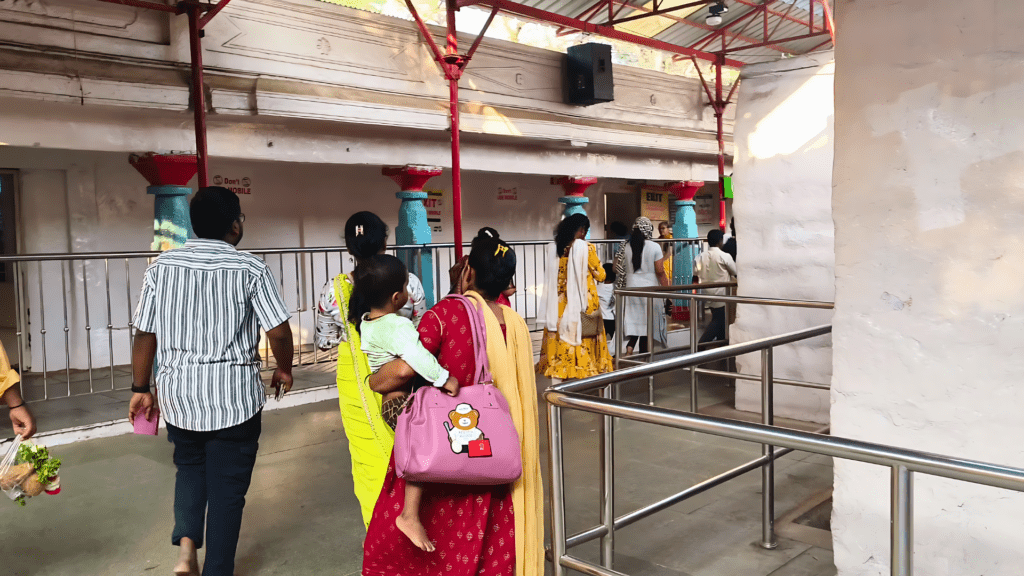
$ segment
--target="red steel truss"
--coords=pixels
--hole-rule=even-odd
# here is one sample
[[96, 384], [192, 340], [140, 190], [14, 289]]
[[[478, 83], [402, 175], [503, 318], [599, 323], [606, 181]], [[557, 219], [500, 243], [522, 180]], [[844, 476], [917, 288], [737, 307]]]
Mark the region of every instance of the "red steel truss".
[[[512, 0], [446, 0], [446, 41], [443, 53], [411, 0], [406, 0], [407, 6], [449, 85], [455, 250], [458, 258], [463, 254], [459, 81], [496, 15], [503, 12], [558, 26], [560, 34], [566, 30], [579, 31], [672, 53], [676, 59], [689, 58], [694, 64], [716, 118], [718, 146], [718, 168], [720, 180], [725, 174], [724, 114], [734, 95], [739, 82], [734, 83], [728, 95], [723, 97], [722, 71], [724, 67], [741, 68], [745, 63], [729, 56], [749, 49], [767, 49], [784, 54], [795, 54], [785, 44], [828, 36], [807, 52], [815, 51], [835, 42], [835, 27], [829, 0], [810, 0], [806, 20], [792, 15], [795, 3], [779, 0], [726, 0], [727, 5], [749, 8], [738, 17], [718, 27], [680, 17], [675, 12], [714, 4], [719, 0], [696, 0], [677, 5], [666, 5], [666, 0], [651, 0], [648, 5], [635, 6], [627, 0], [599, 0], [575, 17], [543, 10]], [[98, 0], [104, 2], [156, 10], [186, 16], [189, 22], [192, 95], [196, 141], [199, 186], [208, 186], [208, 162], [204, 76], [201, 41], [204, 27], [229, 4], [230, 0], [221, 0], [216, 4], [203, 3], [196, 0], [182, 0], [172, 5], [149, 0]], [[705, 30], [709, 33], [686, 47], [616, 29], [616, 25], [653, 17], [667, 19], [673, 24]], [[459, 53], [456, 29], [456, 13], [460, 8], [475, 5], [490, 6], [491, 12], [482, 30], [466, 53]], [[778, 37], [776, 33], [785, 24], [807, 25], [806, 32], [794, 36]], [[698, 60], [709, 62], [715, 69], [714, 91], [699, 67]], [[815, 6], [821, 7], [821, 22], [815, 22]], [[752, 36], [756, 24], [760, 24], [761, 37]], [[720, 225], [724, 230], [724, 199]], [[707, 48], [717, 43], [721, 46], [715, 50]], [[787, 4], [784, 10], [776, 9], [779, 4]], [[633, 11], [631, 15], [621, 16], [626, 11]]]
[[[741, 68], [745, 63], [729, 56], [736, 53], [761, 48], [778, 52], [780, 56], [796, 54], [785, 44], [821, 37], [829, 37], [806, 52], [815, 51], [835, 41], [834, 23], [829, 0], [810, 0], [805, 20], [792, 15], [795, 3], [778, 0], [726, 0], [736, 8], [749, 8], [738, 17], [718, 27], [680, 17], [674, 12], [714, 4], [719, 0], [697, 0], [669, 6], [665, 0], [654, 0], [638, 7], [625, 0], [599, 0], [574, 17], [543, 10], [512, 0], [447, 0], [447, 51], [442, 54], [411, 0], [405, 1], [450, 85], [450, 117], [452, 137], [453, 203], [457, 257], [462, 255], [460, 154], [458, 81], [491, 22], [499, 11], [558, 26], [557, 34], [563, 35], [568, 31], [584, 32], [669, 52], [676, 58], [691, 58], [716, 118], [720, 190], [725, 174], [724, 114], [740, 82], [734, 82], [727, 96], [723, 97], [723, 67]], [[706, 35], [688, 46], [678, 45], [616, 29], [615, 26], [651, 17], [664, 18], [676, 24], [709, 31]], [[467, 54], [461, 57], [457, 51], [455, 14], [461, 7], [489, 6], [492, 10], [486, 25]], [[715, 70], [714, 90], [698, 66], [698, 59], [711, 63]], [[806, 32], [788, 36], [777, 33], [787, 23], [786, 29], [793, 29], [792, 24], [807, 25]], [[720, 192], [720, 229], [725, 229], [725, 202]], [[760, 39], [747, 33], [760, 23]], [[822, 15], [820, 24], [815, 22], [815, 6], [820, 6]], [[717, 40], [721, 44], [717, 50], [708, 50]], [[639, 13], [619, 17], [626, 10]], [[776, 8], [781, 4], [787, 5], [784, 11]]]

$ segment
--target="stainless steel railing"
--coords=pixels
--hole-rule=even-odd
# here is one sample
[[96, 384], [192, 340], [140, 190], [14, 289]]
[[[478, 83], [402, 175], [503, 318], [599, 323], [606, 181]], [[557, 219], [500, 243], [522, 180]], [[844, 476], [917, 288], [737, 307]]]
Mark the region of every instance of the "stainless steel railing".
[[[16, 328], [8, 340], [8, 354], [23, 375], [22, 390], [30, 402], [126, 389], [131, 385], [130, 358], [134, 329], [132, 318], [146, 267], [160, 253], [148, 251], [91, 253], [37, 254], [0, 257], [0, 264], [8, 264], [13, 276]], [[350, 272], [354, 265], [342, 245], [310, 248], [260, 248], [249, 250], [269, 263], [291, 314], [297, 347], [296, 364], [309, 365], [334, 361], [336, 354], [322, 352], [315, 347], [315, 316], [321, 289], [338, 274]], [[549, 264], [549, 241], [510, 241], [517, 255], [516, 286], [520, 289], [512, 298], [513, 307], [531, 323], [538, 317]], [[433, 288], [428, 298], [436, 301], [449, 291], [448, 271], [455, 262], [454, 243], [437, 244], [389, 247], [390, 252], [426, 252], [432, 255], [433, 270], [429, 272]], [[260, 350], [266, 367], [276, 366], [265, 339]]]
[[[773, 426], [773, 348], [831, 333], [831, 326], [825, 325], [767, 338], [689, 354], [551, 387], [544, 394], [548, 403], [551, 498], [551, 552], [555, 576], [562, 576], [567, 568], [598, 576], [621, 576], [613, 568], [614, 540], [615, 531], [756, 468], [762, 469], [762, 531], [760, 545], [768, 549], [776, 547], [774, 529], [774, 461], [794, 450], [798, 450], [888, 467], [891, 471], [891, 575], [911, 576], [913, 572], [913, 474], [920, 473], [1024, 492], [1024, 469], [956, 458], [824, 435], [781, 428]], [[614, 467], [614, 422], [616, 418], [703, 433], [762, 444], [761, 457], [638, 510], [616, 517], [614, 507], [615, 482]], [[762, 357], [762, 424], [753, 424], [613, 399], [613, 387], [626, 381], [759, 351]], [[601, 430], [601, 525], [578, 534], [567, 536], [565, 526], [565, 500], [562, 413], [564, 409], [579, 410], [603, 416]], [[568, 554], [569, 548], [594, 539], [601, 539], [600, 565]], [[589, 394], [600, 390], [600, 398]]]
[[[707, 348], [723, 345], [719, 343], [706, 343], [702, 346], [698, 341], [698, 302], [713, 301], [783, 307], [795, 307], [813, 309], [831, 309], [834, 304], [826, 302], [714, 295], [697, 293], [700, 289], [727, 288], [732, 294], [737, 286], [736, 281], [724, 283], [695, 284], [661, 287], [651, 287], [615, 290], [615, 328], [614, 344], [616, 369], [624, 365], [634, 365], [653, 362], [656, 353], [654, 343], [654, 326], [655, 300], [686, 300], [689, 304], [689, 342], [688, 346], [667, 347], [656, 352], [660, 354], [682, 351], [695, 352], [702, 347]], [[626, 298], [647, 299], [647, 330], [648, 352], [624, 356], [623, 339], [627, 336], [622, 329]], [[691, 411], [697, 412], [699, 402], [697, 375], [701, 373], [739, 380], [760, 380], [762, 376], [719, 371], [693, 366], [689, 368], [690, 376], [690, 393]], [[786, 379], [775, 379], [776, 383], [808, 388], [829, 389], [829, 385]], [[649, 405], [655, 405], [654, 375], [648, 377]], [[728, 338], [729, 325], [726, 321], [726, 343]]]

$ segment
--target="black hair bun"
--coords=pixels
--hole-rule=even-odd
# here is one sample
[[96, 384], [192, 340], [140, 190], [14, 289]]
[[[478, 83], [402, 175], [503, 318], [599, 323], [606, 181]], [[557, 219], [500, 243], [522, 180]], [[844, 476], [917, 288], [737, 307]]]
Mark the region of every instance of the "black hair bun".
[[478, 232], [477, 238], [482, 239], [488, 239], [499, 240], [500, 236], [499, 232], [493, 228], [489, 227], [483, 227]]

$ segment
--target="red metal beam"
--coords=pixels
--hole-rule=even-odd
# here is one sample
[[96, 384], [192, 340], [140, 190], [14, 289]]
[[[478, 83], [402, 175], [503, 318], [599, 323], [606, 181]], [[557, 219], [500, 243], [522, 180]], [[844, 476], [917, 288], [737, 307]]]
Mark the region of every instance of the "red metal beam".
[[738, 32], [731, 32], [722, 35], [723, 43], [723, 50], [734, 43], [733, 42], [739, 38], [745, 39], [749, 38], [751, 40], [746, 40], [748, 43], [765, 41], [767, 39], [757, 40], [745, 35], [750, 26], [756, 23], [757, 18], [755, 17], [750, 18]]
[[690, 48], [702, 50], [715, 39], [719, 37], [723, 37], [732, 28], [742, 23], [757, 14], [758, 10], [750, 10], [732, 21], [716, 29], [712, 28], [712, 32], [700, 40], [691, 45]]
[[[461, 161], [460, 119], [459, 102], [459, 77], [449, 75], [450, 97], [450, 118], [452, 169], [452, 186], [455, 254], [457, 259], [461, 259], [463, 255]], [[447, 39], [446, 54], [455, 58], [457, 63], [458, 45], [455, 13], [457, 9], [456, 0], [446, 0], [447, 16]]]
[[828, 3], [828, 0], [820, 0], [823, 8], [823, 16], [825, 20], [827, 28], [830, 34], [833, 45], [835, 42], [835, 25], [831, 8]]
[[494, 7], [470, 49], [466, 54], [463, 60], [462, 66], [464, 67], [475, 54], [485, 35], [499, 11], [498, 7]]
[[732, 102], [732, 99], [739, 85], [741, 80], [737, 78], [734, 82], [730, 90], [723, 103], [723, 106], [726, 106]]
[[[661, 17], [683, 25], [711, 32], [716, 32], [718, 28], [670, 14], [662, 14]], [[726, 34], [739, 40], [750, 43], [755, 43], [761, 41], [754, 38], [745, 36], [729, 31]], [[640, 11], [648, 11], [651, 9], [641, 6], [633, 6], [622, 0], [616, 0], [620, 5]], [[637, 19], [655, 16], [649, 12], [647, 14], [639, 15], [631, 18]], [[614, 23], [621, 23], [627, 21], [621, 18]], [[711, 0], [701, 3], [710, 3], [718, 0]], [[779, 49], [779, 51], [785, 53], [791, 52]], [[690, 47], [697, 48], [695, 45]]]
[[775, 43], [782, 43], [803, 40], [830, 34], [827, 32], [816, 32], [799, 36], [773, 40], [773, 43], [761, 43], [730, 48], [720, 51], [724, 54], [733, 53], [749, 49], [765, 47]]
[[[806, 24], [806, 21], [779, 11], [767, 8], [767, 12], [772, 15], [783, 18], [792, 22], [800, 24]], [[755, 2], [751, 0], [731, 0], [737, 3], [756, 8], [760, 8], [763, 4]], [[775, 0], [768, 2], [764, 2], [767, 4], [773, 4]]]
[[[663, 16], [683, 9], [710, 4], [718, 0], [699, 0], [694, 2], [668, 8], [659, 8], [651, 9], [644, 6], [628, 6], [631, 8], [645, 13], [624, 18], [611, 20], [604, 24], [610, 26], [655, 16]], [[678, 20], [684, 20], [683, 18], [679, 18]], [[624, 1], [619, 3], [626, 4]]]
[[[770, 33], [763, 41], [768, 41], [778, 30], [781, 25], [786, 21], [785, 18], [780, 17], [777, 22], [775, 26]], [[795, 3], [790, 4], [785, 13], [787, 15], [792, 11], [795, 6]]]
[[708, 103], [712, 106], [717, 110], [717, 104], [713, 95], [711, 91], [695, 58], [691, 57], [693, 63], [697, 72], [702, 85], [704, 87], [706, 95], [708, 96]]
[[[503, 11], [540, 21], [562, 26], [605, 37], [632, 43], [676, 54], [683, 54], [714, 62], [716, 58], [714, 54], [616, 30], [610, 27], [591, 23], [524, 5], [510, 0], [485, 0], [479, 3], [499, 8]], [[737, 68], [742, 67], [745, 63], [739, 60], [727, 59], [725, 65]]]
[[100, 1], [109, 3], [149, 9], [177, 14], [182, 13], [177, 6], [164, 4], [143, 0], [98, 0]]
[[820, 44], [815, 46], [806, 52], [806, 53], [810, 53], [814, 52], [823, 47], [830, 44], [834, 44], [834, 40], [830, 39], [823, 42]]
[[200, 9], [196, 7], [189, 7], [188, 16], [192, 77], [192, 96], [194, 111], [195, 137], [196, 137], [198, 174], [198, 187], [208, 187], [208, 159], [206, 125], [206, 111], [204, 77], [204, 73], [202, 57], [200, 20]]
[[[575, 17], [576, 19], [587, 20], [599, 10], [602, 5], [603, 7], [604, 0], [598, 0], [595, 4]], [[567, 30], [571, 30], [573, 34], [577, 31], [563, 27], [558, 27], [556, 31], [556, 36], [560, 37], [564, 35]]]
[[718, 151], [719, 193], [720, 214], [719, 223], [719, 228], [724, 230], [726, 220], [725, 216], [726, 210], [723, 186], [725, 171], [725, 147], [724, 118], [725, 108], [722, 97], [723, 84], [722, 71], [722, 63], [725, 58], [724, 53], [715, 64], [716, 74], [716, 96], [719, 104], [716, 111], [717, 129]]
[[436, 42], [420, 16], [413, 3], [412, 0], [406, 0], [406, 4], [419, 28], [422, 36], [427, 41], [436, 61], [443, 62], [442, 54]]
[[222, 10], [226, 7], [231, 0], [220, 0], [217, 5], [207, 12], [200, 20], [199, 25], [200, 29], [204, 29], [207, 24]]

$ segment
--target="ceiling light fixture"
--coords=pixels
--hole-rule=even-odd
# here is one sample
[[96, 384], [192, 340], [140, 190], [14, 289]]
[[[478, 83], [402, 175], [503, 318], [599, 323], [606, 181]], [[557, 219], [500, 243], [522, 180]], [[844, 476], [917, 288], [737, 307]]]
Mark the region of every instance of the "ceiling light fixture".
[[708, 11], [709, 13], [704, 22], [709, 26], [720, 26], [723, 22], [722, 14], [728, 12], [728, 7], [725, 5], [724, 0], [719, 0], [718, 2], [709, 6]]

